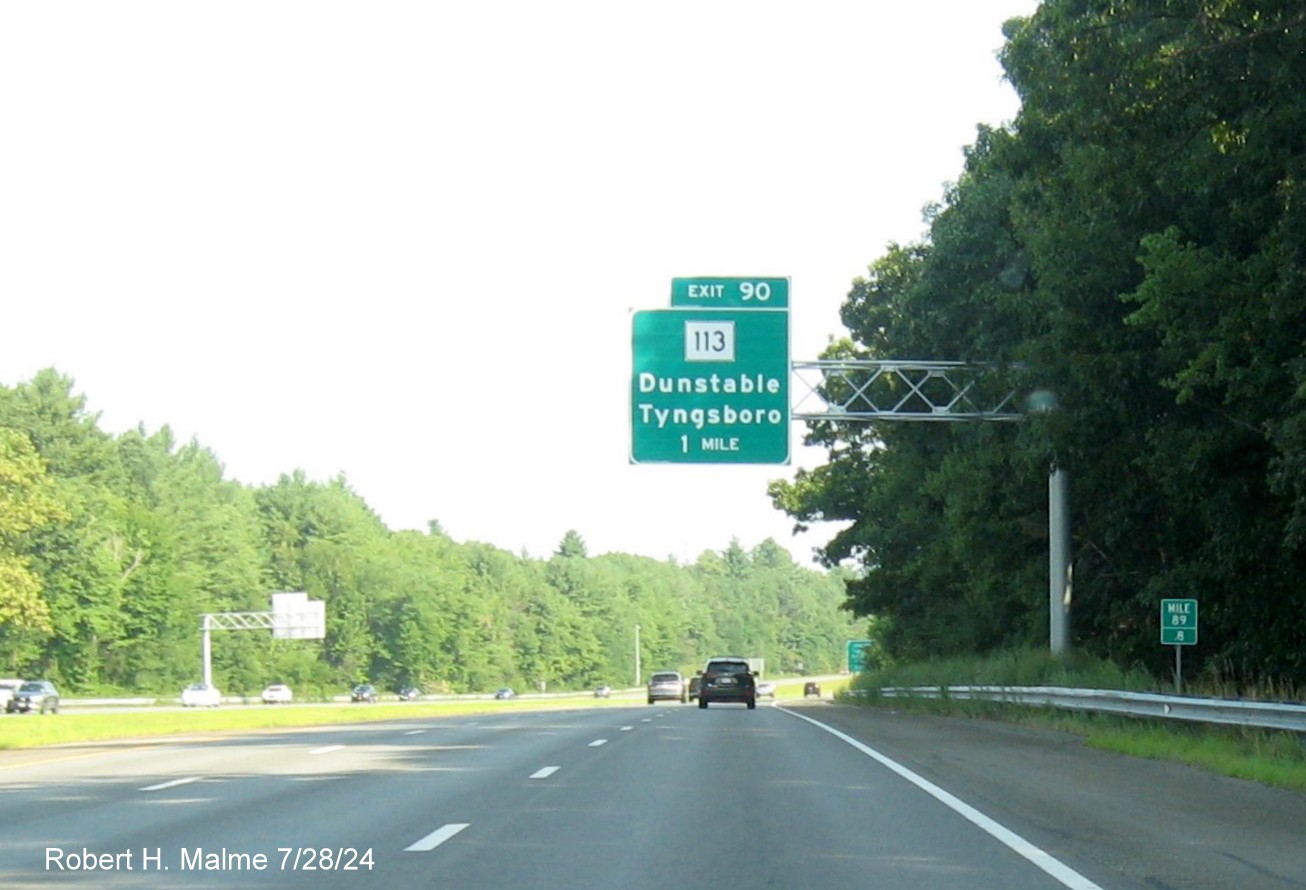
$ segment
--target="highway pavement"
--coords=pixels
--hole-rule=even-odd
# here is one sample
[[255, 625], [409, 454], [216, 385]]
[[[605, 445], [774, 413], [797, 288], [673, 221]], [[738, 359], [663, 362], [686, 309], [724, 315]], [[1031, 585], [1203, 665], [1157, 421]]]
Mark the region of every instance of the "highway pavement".
[[396, 719], [375, 723], [0, 752], [0, 887], [162, 888], [530, 888], [538, 890], [708, 888], [1121, 888], [1306, 888], [1306, 855], [1300, 848], [1306, 796], [1083, 748], [1073, 737], [1058, 733], [797, 701], [775, 707], [639, 705]]

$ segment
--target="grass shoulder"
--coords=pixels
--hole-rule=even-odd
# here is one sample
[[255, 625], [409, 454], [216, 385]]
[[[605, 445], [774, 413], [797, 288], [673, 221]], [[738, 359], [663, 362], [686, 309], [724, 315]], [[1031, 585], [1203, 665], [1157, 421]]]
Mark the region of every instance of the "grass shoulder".
[[[859, 675], [848, 687], [858, 693], [842, 700], [864, 706], [916, 711], [959, 718], [982, 718], [1056, 729], [1078, 735], [1086, 745], [1133, 756], [1183, 763], [1214, 773], [1297, 791], [1306, 791], [1306, 745], [1300, 735], [1294, 732], [1160, 720], [962, 699], [882, 696], [880, 690], [894, 687], [980, 685], [1011, 686], [1057, 686], [1149, 692], [1166, 692], [1154, 679], [1137, 672], [1123, 672], [1111, 665], [1082, 658], [1062, 660], [1043, 653], [1010, 653], [988, 659], [963, 659], [891, 667]], [[1220, 694], [1205, 690], [1197, 694]]]

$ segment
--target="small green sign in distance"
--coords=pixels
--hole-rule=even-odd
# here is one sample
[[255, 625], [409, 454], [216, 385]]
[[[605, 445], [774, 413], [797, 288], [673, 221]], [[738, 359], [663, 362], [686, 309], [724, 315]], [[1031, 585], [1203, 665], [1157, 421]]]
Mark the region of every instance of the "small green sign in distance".
[[1198, 640], [1198, 601], [1194, 599], [1161, 599], [1161, 644], [1166, 645], [1195, 645]]
[[790, 428], [788, 315], [786, 311], [672, 309], [639, 311], [632, 314], [631, 462], [784, 464], [789, 461]]
[[847, 643], [847, 668], [850, 673], [859, 673], [868, 670], [872, 645], [872, 640], [854, 640]]
[[676, 308], [743, 309], [789, 309], [789, 279], [782, 277], [729, 278], [717, 277], [698, 277], [694, 278], [672, 278], [671, 307]]

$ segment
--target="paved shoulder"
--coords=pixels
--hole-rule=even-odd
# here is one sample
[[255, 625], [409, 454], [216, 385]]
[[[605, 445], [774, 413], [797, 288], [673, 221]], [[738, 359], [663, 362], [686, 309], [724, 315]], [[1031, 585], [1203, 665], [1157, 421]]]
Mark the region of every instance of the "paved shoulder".
[[1008, 826], [1063, 860], [1101, 875], [1103, 869], [1139, 886], [1259, 890], [1306, 886], [1306, 853], [1301, 844], [1301, 827], [1306, 824], [1306, 795], [1214, 775], [1183, 765], [1142, 759], [1087, 748], [1075, 734], [964, 718], [945, 718], [850, 706], [808, 705], [801, 711], [860, 740]]

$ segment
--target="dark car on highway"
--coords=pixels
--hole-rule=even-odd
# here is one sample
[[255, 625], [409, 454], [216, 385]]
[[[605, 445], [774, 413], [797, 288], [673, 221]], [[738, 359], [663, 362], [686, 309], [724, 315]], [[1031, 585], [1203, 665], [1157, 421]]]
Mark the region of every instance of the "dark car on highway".
[[37, 712], [41, 714], [49, 713], [58, 714], [60, 696], [54, 684], [46, 680], [25, 681], [13, 694], [6, 705], [6, 713], [26, 713]]
[[710, 703], [733, 702], [744, 703], [750, 709], [756, 708], [756, 682], [747, 659], [740, 657], [717, 657], [709, 660], [702, 674], [698, 696], [698, 704], [700, 708], [707, 708]]
[[351, 697], [351, 701], [355, 702], [376, 703], [378, 699], [378, 693], [374, 686], [370, 684], [359, 684], [352, 688]]

